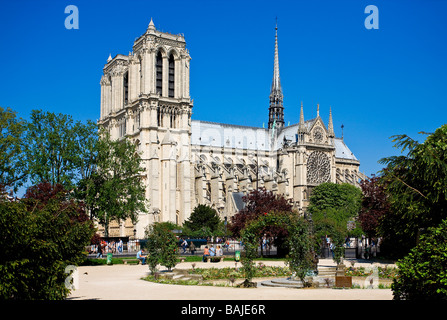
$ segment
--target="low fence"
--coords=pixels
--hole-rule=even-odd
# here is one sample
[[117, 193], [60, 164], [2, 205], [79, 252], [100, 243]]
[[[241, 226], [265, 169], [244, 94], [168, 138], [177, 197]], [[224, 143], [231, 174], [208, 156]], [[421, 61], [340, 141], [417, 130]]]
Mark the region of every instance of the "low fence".
[[[139, 251], [141, 247], [141, 244], [145, 241], [135, 240], [130, 240], [126, 242], [105, 242], [105, 246], [103, 246], [103, 254], [111, 253], [115, 254], [130, 253], [135, 253]], [[86, 251], [90, 254], [97, 254], [98, 252], [99, 244], [92, 244], [92, 245], [85, 247]]]
[[[345, 252], [344, 259], [369, 259], [373, 257], [376, 257], [379, 252], [380, 254], [380, 246], [373, 242], [369, 243], [368, 239], [363, 239], [351, 238], [344, 244]], [[320, 251], [319, 258], [333, 258], [333, 252], [330, 247], [330, 243], [325, 243], [320, 247]]]
[[[345, 243], [345, 259], [368, 259], [377, 255], [380, 251], [380, 247], [372, 243], [370, 244], [366, 241], [357, 241], [357, 239], [351, 239], [351, 241]], [[237, 251], [243, 251], [243, 245], [239, 240], [217, 241], [212, 242], [205, 239], [186, 239], [188, 244], [186, 252], [191, 253], [191, 243], [194, 243], [194, 253], [202, 252], [207, 245], [209, 249], [212, 244], [215, 247], [220, 246], [224, 253], [234, 253]], [[139, 251], [142, 247], [144, 248], [147, 240], [140, 240], [130, 240], [126, 242], [107, 242], [103, 249], [103, 255], [110, 253], [116, 254], [135, 253]], [[320, 251], [318, 255], [319, 258], [332, 258], [333, 256], [330, 246], [325, 242], [320, 248]], [[270, 244], [258, 248], [259, 253], [263, 255], [276, 255], [278, 249]], [[98, 244], [93, 244], [86, 247], [86, 251], [90, 254], [98, 254]], [[181, 247], [181, 239], [179, 242], [179, 247]]]

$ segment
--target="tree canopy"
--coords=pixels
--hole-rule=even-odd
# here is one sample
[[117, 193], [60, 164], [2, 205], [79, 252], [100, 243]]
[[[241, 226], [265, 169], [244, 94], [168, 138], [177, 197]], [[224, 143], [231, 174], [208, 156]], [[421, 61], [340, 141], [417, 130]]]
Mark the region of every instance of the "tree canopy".
[[27, 163], [24, 158], [24, 154], [25, 146], [23, 138], [26, 131], [26, 122], [22, 119], [17, 117], [17, 113], [10, 108], [4, 109], [0, 106], [0, 192], [9, 191], [17, 192], [18, 188], [26, 181], [27, 173]]
[[443, 125], [433, 133], [428, 135], [425, 141], [421, 143], [405, 135], [394, 136], [395, 147], [400, 148], [402, 153], [407, 151], [407, 154], [381, 159], [381, 163], [387, 165], [380, 173], [380, 180], [387, 193], [390, 204], [390, 209], [380, 220], [378, 228], [379, 234], [384, 238], [383, 247], [390, 254], [401, 258], [416, 244], [419, 234], [428, 228], [436, 226], [447, 217], [447, 125]]
[[88, 163], [86, 160], [93, 155], [94, 149], [91, 144], [96, 138], [97, 126], [92, 122], [88, 120], [85, 124], [79, 121], [74, 121], [70, 115], [64, 114], [57, 114], [40, 110], [33, 110], [30, 116], [31, 120], [27, 125], [27, 132], [25, 137], [26, 153], [26, 159], [28, 167], [28, 173], [32, 183], [35, 184], [43, 182], [48, 182], [53, 185], [60, 184], [69, 189], [73, 188], [77, 182], [85, 173]]
[[360, 189], [352, 185], [346, 183], [342, 184], [328, 183], [324, 183], [313, 188], [308, 209], [308, 211], [311, 215], [313, 220], [317, 237], [319, 238], [325, 235], [332, 235], [331, 238], [335, 238], [336, 234], [341, 233], [340, 237], [344, 239], [348, 234], [348, 221], [355, 221], [361, 208], [362, 194]]
[[123, 220], [129, 218], [135, 223], [138, 218], [138, 214], [147, 212], [147, 202], [145, 194], [145, 188], [142, 177], [141, 157], [138, 152], [137, 145], [128, 139], [112, 141], [107, 133], [103, 133], [96, 144], [96, 157], [90, 175], [79, 181], [77, 193], [78, 197], [85, 202], [90, 211], [92, 218], [97, 218], [101, 224], [105, 225], [106, 234], [110, 220]]
[[[240, 233], [249, 222], [256, 219], [265, 214], [273, 211], [284, 212], [290, 212], [292, 209], [291, 201], [286, 199], [283, 195], [275, 194], [271, 191], [269, 191], [264, 188], [260, 188], [251, 192], [242, 198], [246, 206], [231, 218], [230, 229], [235, 236], [240, 236]], [[271, 229], [271, 232], [266, 236], [271, 236], [279, 231]]]
[[206, 205], [200, 204], [195, 207], [189, 218], [183, 223], [186, 228], [183, 232], [189, 232], [193, 233], [189, 235], [205, 236], [209, 236], [213, 235], [219, 228], [220, 223], [221, 225], [221, 220], [216, 210]]
[[390, 208], [390, 204], [384, 187], [379, 178], [375, 176], [361, 182], [361, 187], [363, 194], [362, 205], [358, 219], [361, 225], [362, 230], [364, 231], [369, 238], [376, 238], [378, 235], [378, 228], [380, 220], [384, 215], [388, 214]]

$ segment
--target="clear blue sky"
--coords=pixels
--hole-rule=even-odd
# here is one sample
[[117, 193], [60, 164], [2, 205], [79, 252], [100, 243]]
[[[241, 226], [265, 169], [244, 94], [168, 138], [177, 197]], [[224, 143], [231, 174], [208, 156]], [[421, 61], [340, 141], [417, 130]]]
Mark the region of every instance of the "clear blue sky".
[[[316, 117], [316, 104], [320, 103], [320, 114], [326, 123], [331, 105], [336, 135], [340, 137], [343, 123], [345, 142], [361, 162], [360, 170], [369, 175], [380, 170], [379, 159], [397, 153], [389, 136], [405, 133], [422, 141], [421, 131], [432, 132], [447, 121], [447, 0], [399, 1], [395, 0], [295, 1], [176, 0], [164, 1], [94, 1], [58, 0], [44, 1], [1, 1], [0, 8], [0, 107], [10, 107], [26, 120], [33, 108], [70, 114], [78, 120], [98, 119], [100, 104], [100, 77], [108, 56], [131, 51], [134, 39], [144, 33], [152, 16], [157, 29], [185, 36], [191, 56], [191, 96], [194, 100], [193, 119], [262, 127], [268, 120], [268, 97], [273, 71], [275, 17], [278, 17], [280, 74], [285, 98], [285, 122], [298, 123], [300, 104], [303, 100], [305, 119]], [[367, 30], [364, 25], [366, 5], [376, 5], [379, 10], [379, 30]], [[66, 30], [64, 8], [72, 4], [79, 8], [79, 30]]]

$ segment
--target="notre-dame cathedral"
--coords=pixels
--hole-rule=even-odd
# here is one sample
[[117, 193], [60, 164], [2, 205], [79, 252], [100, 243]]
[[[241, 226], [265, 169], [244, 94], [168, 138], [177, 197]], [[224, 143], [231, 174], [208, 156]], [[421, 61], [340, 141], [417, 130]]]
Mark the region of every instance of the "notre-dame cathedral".
[[341, 138], [335, 137], [331, 110], [329, 110], [327, 126], [320, 116], [319, 105], [316, 118], [305, 120], [303, 107], [301, 103], [299, 123], [285, 127], [283, 97], [280, 79], [277, 27], [275, 37], [273, 77], [269, 98], [268, 127], [253, 127], [211, 122], [191, 119], [193, 102], [190, 96], [190, 58], [184, 36], [157, 31], [151, 18], [148, 29], [136, 40], [129, 55], [118, 54], [113, 58], [109, 55], [101, 80], [101, 107], [99, 124], [108, 129], [113, 139], [131, 139], [138, 144], [145, 171], [146, 196], [150, 204], [149, 214], [140, 214], [136, 227], [129, 221], [112, 224], [109, 236], [128, 236], [143, 237], [145, 227], [152, 222], [167, 221], [182, 224], [198, 204], [206, 204], [214, 207], [222, 218], [234, 215], [243, 205], [242, 196], [250, 191], [263, 187], [292, 200], [295, 208], [300, 211], [306, 208], [312, 188], [323, 182], [346, 183], [357, 185], [364, 176], [359, 170], [360, 163]]

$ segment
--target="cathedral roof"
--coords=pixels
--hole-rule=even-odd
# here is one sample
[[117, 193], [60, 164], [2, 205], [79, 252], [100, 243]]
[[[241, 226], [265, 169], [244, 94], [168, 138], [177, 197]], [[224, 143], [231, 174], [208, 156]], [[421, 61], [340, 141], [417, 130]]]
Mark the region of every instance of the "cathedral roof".
[[[192, 120], [191, 125], [191, 144], [205, 146], [231, 148], [253, 150], [269, 151], [276, 150], [282, 147], [282, 143], [285, 138], [292, 143], [296, 142], [296, 136], [299, 124], [295, 124], [285, 127], [279, 132], [276, 145], [272, 145], [271, 140], [271, 133], [268, 129], [255, 127], [228, 124], [196, 120]], [[335, 158], [359, 161], [347, 146], [342, 138], [334, 138]], [[311, 128], [317, 118], [303, 122], [307, 129]]]
[[262, 128], [227, 124], [203, 121], [193, 120], [191, 122], [191, 145], [197, 145], [240, 149], [255, 150], [262, 150], [266, 151], [270, 150], [270, 141], [268, 129]]
[[336, 158], [346, 159], [353, 160], [358, 160], [347, 146], [342, 138], [335, 138], [334, 141], [335, 146], [336, 150], [336, 155], [335, 153]]
[[247, 204], [243, 201], [243, 197], [245, 196], [243, 192], [232, 192], [231, 195], [233, 199], [235, 206], [237, 210], [238, 211], [242, 210], [246, 205]]

